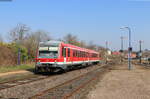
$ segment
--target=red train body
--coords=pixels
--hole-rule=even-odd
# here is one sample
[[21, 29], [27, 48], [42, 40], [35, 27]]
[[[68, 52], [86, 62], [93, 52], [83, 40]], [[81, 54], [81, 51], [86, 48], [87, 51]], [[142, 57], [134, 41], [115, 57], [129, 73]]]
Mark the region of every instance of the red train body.
[[39, 47], [37, 53], [36, 64], [35, 68], [37, 72], [41, 72], [45, 71], [52, 72], [57, 72], [62, 70], [66, 70], [70, 68], [74, 68], [76, 66], [84, 66], [92, 64], [96, 64], [100, 62], [100, 57], [99, 53], [93, 50], [91, 50], [79, 47], [69, 44], [64, 43], [59, 41], [49, 41], [45, 42], [40, 42]]

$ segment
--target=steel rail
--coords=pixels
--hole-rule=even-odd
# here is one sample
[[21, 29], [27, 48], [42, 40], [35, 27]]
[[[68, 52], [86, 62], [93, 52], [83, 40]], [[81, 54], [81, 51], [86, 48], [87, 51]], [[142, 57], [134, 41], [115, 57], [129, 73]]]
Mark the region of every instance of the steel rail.
[[[72, 79], [65, 82], [54, 87], [41, 92], [29, 98], [30, 99], [37, 99], [39, 97], [44, 95], [49, 92], [53, 91], [53, 90], [65, 85], [66, 85], [75, 81], [83, 77], [87, 77], [86, 76], [94, 71], [96, 71], [96, 70], [104, 68], [108, 66], [109, 65], [104, 65], [100, 67], [86, 73]], [[97, 78], [95, 77], [89, 80], [87, 81], [89, 82], [86, 82], [82, 85], [77, 88], [77, 89], [73, 91], [69, 94], [65, 95], [62, 99], [68, 99], [66, 98], [71, 96], [81, 88], [82, 88], [87, 84], [93, 80]], [[96, 74], [97, 74], [97, 73], [96, 72]], [[85, 85], [84, 86], [84, 84], [85, 84]], [[54, 97], [54, 99], [55, 99], [55, 98]]]

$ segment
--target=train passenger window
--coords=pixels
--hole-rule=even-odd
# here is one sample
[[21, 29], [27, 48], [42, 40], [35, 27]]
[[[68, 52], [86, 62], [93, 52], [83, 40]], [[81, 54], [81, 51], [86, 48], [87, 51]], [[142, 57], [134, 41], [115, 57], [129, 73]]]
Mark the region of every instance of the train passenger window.
[[68, 57], [70, 57], [70, 49], [68, 47]]
[[63, 48], [62, 51], [62, 56], [66, 57], [66, 48]]
[[81, 57], [81, 51], [79, 51], [79, 57]]
[[83, 52], [83, 57], [85, 57], [85, 52]]
[[81, 51], [79, 51], [80, 55], [81, 58]]
[[73, 50], [73, 57], [75, 57], [75, 50]]
[[61, 56], [63, 56], [63, 48], [62, 46], [61, 52]]
[[74, 53], [75, 51], [75, 57], [77, 57], [77, 53], [75, 49]]
[[82, 52], [82, 57], [84, 57], [84, 52]]
[[81, 57], [81, 54], [79, 50], [79, 57]]

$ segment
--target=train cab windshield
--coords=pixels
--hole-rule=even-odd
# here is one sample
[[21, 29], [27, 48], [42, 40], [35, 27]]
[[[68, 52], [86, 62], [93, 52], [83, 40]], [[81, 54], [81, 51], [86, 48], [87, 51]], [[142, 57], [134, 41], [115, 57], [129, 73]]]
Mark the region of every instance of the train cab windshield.
[[59, 44], [58, 42], [49, 41], [51, 42], [42, 43], [44, 42], [40, 43], [39, 50], [39, 58], [58, 58], [58, 54]]
[[58, 51], [39, 51], [39, 58], [58, 58]]

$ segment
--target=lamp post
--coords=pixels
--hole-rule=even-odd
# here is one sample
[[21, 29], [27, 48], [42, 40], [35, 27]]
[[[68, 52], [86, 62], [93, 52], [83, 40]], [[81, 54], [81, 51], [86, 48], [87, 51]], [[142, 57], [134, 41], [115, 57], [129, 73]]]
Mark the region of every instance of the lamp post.
[[120, 37], [121, 41], [121, 48], [120, 53], [121, 51], [121, 64], [123, 61], [123, 41], [124, 37], [122, 36]]
[[120, 37], [121, 41], [121, 51], [123, 51], [123, 41], [124, 37], [122, 36]]
[[128, 27], [124, 27], [119, 29], [127, 29], [129, 33], [129, 41], [128, 54], [128, 69], [131, 70], [131, 54], [132, 50], [131, 43], [131, 29]]
[[143, 41], [141, 39], [139, 42], [139, 61], [141, 65], [142, 52], [142, 45]]

